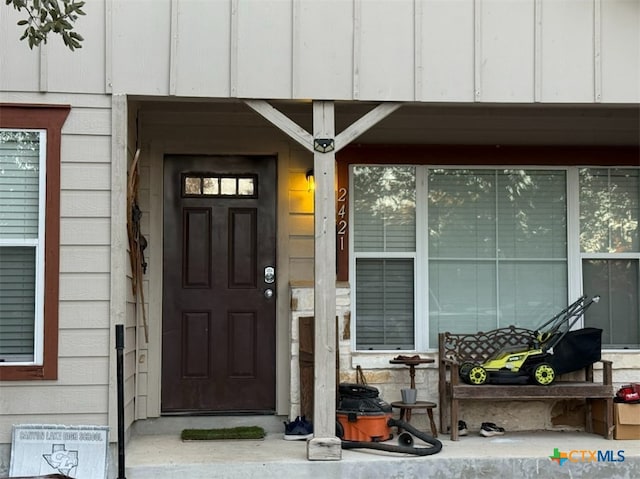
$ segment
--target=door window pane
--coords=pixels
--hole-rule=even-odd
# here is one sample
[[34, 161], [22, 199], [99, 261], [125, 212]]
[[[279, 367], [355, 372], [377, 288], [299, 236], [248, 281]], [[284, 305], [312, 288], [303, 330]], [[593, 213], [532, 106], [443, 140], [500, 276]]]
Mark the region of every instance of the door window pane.
[[219, 196], [231, 197], [256, 198], [257, 184], [257, 176], [242, 176], [230, 175], [220, 176], [210, 173], [190, 173], [187, 175], [183, 175], [183, 195], [198, 197], [202, 196], [221, 197]]
[[219, 195], [219, 178], [213, 177], [205, 177], [202, 179], [203, 183], [203, 191], [202, 191], [204, 195]]
[[236, 182], [236, 178], [221, 178], [221, 195], [237, 195]]
[[238, 178], [238, 194], [241, 196], [253, 196], [255, 193], [254, 178]]
[[201, 195], [201, 178], [197, 177], [184, 177], [184, 195]]

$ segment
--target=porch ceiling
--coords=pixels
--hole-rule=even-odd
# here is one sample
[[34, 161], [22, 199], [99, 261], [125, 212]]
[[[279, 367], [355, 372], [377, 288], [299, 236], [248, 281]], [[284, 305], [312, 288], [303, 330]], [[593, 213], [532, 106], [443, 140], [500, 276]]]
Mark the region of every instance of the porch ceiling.
[[[417, 104], [407, 103], [356, 139], [354, 143], [387, 144], [531, 145], [621, 145], [640, 146], [640, 107], [636, 105], [504, 105], [482, 104]], [[285, 135], [240, 100], [193, 101], [188, 99], [163, 100], [153, 99], [133, 99], [132, 104], [146, 118], [168, 115], [164, 121], [170, 121], [171, 113], [180, 114], [180, 122], [196, 124], [206, 121], [206, 117], [224, 114], [229, 124], [240, 127], [267, 125], [281, 135]], [[336, 134], [340, 132], [377, 105], [365, 102], [335, 102]], [[272, 105], [307, 131], [312, 131], [312, 102], [274, 101]]]

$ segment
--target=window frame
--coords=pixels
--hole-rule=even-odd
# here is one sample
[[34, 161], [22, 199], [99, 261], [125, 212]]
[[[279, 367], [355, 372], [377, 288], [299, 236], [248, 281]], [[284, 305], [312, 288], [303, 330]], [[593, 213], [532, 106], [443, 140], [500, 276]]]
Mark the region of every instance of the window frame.
[[[431, 168], [482, 168], [560, 169], [566, 171], [567, 206], [567, 293], [569, 297], [582, 294], [582, 258], [579, 247], [578, 186], [578, 169], [584, 167], [638, 167], [637, 160], [640, 153], [640, 148], [632, 146], [597, 146], [581, 147], [559, 146], [464, 146], [358, 145], [345, 148], [337, 157], [338, 190], [336, 208], [336, 221], [339, 226], [346, 223], [346, 228], [338, 228], [337, 263], [337, 281], [351, 281], [355, 263], [352, 244], [350, 240], [351, 170], [351, 165], [421, 165]], [[428, 301], [416, 292], [429, 280], [417, 273], [425, 268], [423, 261], [416, 261], [414, 265], [415, 279], [415, 351], [434, 351], [428, 345]], [[351, 326], [352, 350], [359, 353], [384, 353], [390, 350], [356, 350], [355, 335], [357, 316], [355, 311]], [[426, 248], [426, 238], [419, 238], [424, 225], [419, 222], [422, 215], [417, 213], [417, 223], [416, 254], [420, 255], [422, 248]], [[422, 169], [418, 168], [416, 173], [417, 193], [416, 201], [420, 201], [420, 186], [424, 180], [419, 173]]]
[[[583, 264], [585, 260], [601, 260], [605, 261], [626, 260], [634, 260], [638, 262], [637, 273], [640, 278], [640, 248], [638, 251], [616, 252], [587, 252], [583, 251], [579, 243], [579, 238], [577, 238], [578, 257], [577, 261], [579, 269], [579, 278], [582, 283], [584, 281]], [[600, 165], [596, 166], [576, 167], [576, 188], [579, 190], [580, 186], [580, 178], [579, 169], [600, 168], [610, 171], [616, 169], [635, 169], [640, 171], [640, 166], [622, 165]], [[607, 345], [607, 350], [626, 351], [640, 351], [638, 347], [625, 347], [623, 346], [617, 347], [613, 345]], [[580, 232], [580, 212], [578, 212], [578, 237]], [[576, 194], [579, 198], [579, 191]]]
[[[379, 167], [410, 166], [414, 168], [416, 195], [416, 207], [414, 211], [416, 216], [415, 246], [413, 251], [355, 251], [355, 241], [349, 242], [350, 270], [354, 272], [351, 291], [351, 308], [355, 318], [357, 314], [357, 294], [355, 280], [356, 263], [359, 259], [382, 260], [408, 260], [412, 261], [413, 273], [414, 300], [413, 304], [414, 340], [421, 334], [424, 321], [419, 321], [418, 313], [422, 310], [418, 302], [420, 296], [417, 293], [421, 277], [418, 273], [420, 266], [418, 261], [419, 257], [420, 241], [419, 229], [422, 225], [418, 205], [420, 200], [419, 196], [422, 192], [418, 185], [423, 179], [421, 165], [389, 164], [380, 164], [372, 165], [359, 163], [350, 165], [348, 169], [349, 175], [349, 191], [354, 191], [354, 177], [351, 173], [356, 166], [375, 166]], [[378, 349], [372, 350], [356, 348], [357, 336], [356, 324], [354, 321], [352, 334], [354, 350], [361, 351], [385, 352], [396, 351], [395, 349]], [[348, 237], [354, 237], [354, 225], [349, 216], [348, 221]], [[353, 204], [354, 196], [350, 194], [347, 206], [348, 211], [356, 211]]]
[[8, 129], [0, 127], [0, 131], [37, 133], [38, 137], [38, 214], [37, 227], [38, 233], [35, 239], [0, 239], [0, 248], [33, 248], [35, 253], [34, 290], [35, 301], [34, 308], [34, 327], [33, 360], [5, 360], [6, 364], [17, 365], [24, 365], [41, 364], [43, 360], [43, 322], [44, 316], [43, 312], [44, 268], [44, 241], [46, 210], [46, 131], [39, 129]]
[[58, 375], [58, 320], [59, 293], [60, 196], [61, 130], [71, 109], [70, 105], [9, 104], [0, 102], [0, 128], [22, 130], [45, 130], [46, 150], [44, 162], [46, 170], [46, 191], [44, 215], [44, 246], [43, 250], [44, 268], [44, 283], [36, 302], [42, 301], [43, 306], [40, 321], [42, 331], [36, 331], [36, 335], [42, 335], [42, 360], [36, 356], [33, 364], [0, 363], [0, 381], [9, 380], [56, 380]]

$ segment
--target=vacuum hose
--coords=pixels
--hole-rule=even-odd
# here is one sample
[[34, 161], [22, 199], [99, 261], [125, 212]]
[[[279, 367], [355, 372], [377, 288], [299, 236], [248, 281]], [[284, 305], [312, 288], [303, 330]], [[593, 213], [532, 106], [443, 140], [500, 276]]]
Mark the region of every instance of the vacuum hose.
[[432, 455], [440, 452], [442, 448], [442, 444], [439, 440], [424, 432], [420, 431], [404, 421], [389, 419], [387, 423], [389, 427], [398, 427], [403, 429], [429, 444], [433, 447], [417, 447], [413, 446], [413, 439], [409, 433], [402, 433], [398, 438], [400, 445], [394, 445], [377, 442], [372, 442], [352, 441], [342, 440], [342, 449], [352, 449], [361, 448], [381, 450], [390, 452], [405, 453], [421, 456]]

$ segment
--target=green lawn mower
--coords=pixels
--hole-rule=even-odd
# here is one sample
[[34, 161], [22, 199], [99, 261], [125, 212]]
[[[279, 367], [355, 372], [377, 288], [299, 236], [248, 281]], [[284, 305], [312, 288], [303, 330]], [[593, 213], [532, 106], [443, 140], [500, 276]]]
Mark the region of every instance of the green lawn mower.
[[531, 336], [523, 339], [524, 344], [503, 348], [481, 363], [466, 362], [461, 364], [459, 370], [460, 379], [471, 385], [479, 385], [487, 383], [498, 384], [528, 384], [549, 385], [554, 382], [557, 375], [579, 370], [599, 360], [601, 356], [601, 340], [602, 330], [597, 328], [585, 328], [572, 331], [571, 329], [590, 306], [599, 301], [600, 297], [595, 296], [589, 300], [584, 295], [545, 323], [537, 331], [531, 331]]

